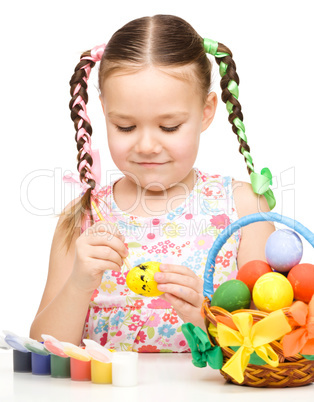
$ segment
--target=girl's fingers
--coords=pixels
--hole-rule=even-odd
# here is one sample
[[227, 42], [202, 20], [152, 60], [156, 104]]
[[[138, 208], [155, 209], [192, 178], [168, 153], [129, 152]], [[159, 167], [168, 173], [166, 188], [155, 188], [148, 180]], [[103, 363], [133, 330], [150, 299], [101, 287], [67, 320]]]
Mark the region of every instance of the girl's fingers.
[[181, 265], [169, 264], [160, 264], [160, 269], [162, 272], [169, 273], [167, 272], [176, 273], [192, 277], [196, 277], [195, 273], [189, 268], [185, 266]]
[[121, 272], [121, 265], [118, 264], [111, 260], [95, 259], [90, 259], [91, 263], [93, 263], [94, 268], [100, 271], [111, 270]]
[[[181, 308], [173, 305], [174, 308], [180, 310], [184, 304], [188, 303], [193, 306], [199, 308], [202, 303], [203, 299], [203, 295], [197, 292], [189, 287], [179, 285], [170, 283], [166, 284], [158, 284], [157, 288], [161, 291], [174, 296], [179, 299], [181, 304]], [[170, 303], [170, 300], [166, 300], [169, 301]]]
[[170, 284], [174, 285], [174, 284], [193, 289], [197, 292], [201, 292], [202, 290], [203, 285], [202, 284], [202, 280], [196, 276], [192, 277], [184, 275], [172, 273], [161, 273], [157, 272], [156, 274], [155, 272], [154, 278], [158, 284]]
[[127, 248], [124, 243], [125, 238], [119, 231], [118, 227], [113, 223], [105, 221], [99, 221], [94, 224], [85, 230], [78, 239], [76, 245], [77, 251], [86, 249], [85, 255], [88, 255], [89, 259], [97, 270], [110, 270], [121, 271], [121, 268], [124, 263], [123, 258], [127, 257], [129, 253]]
[[173, 265], [169, 268], [160, 273], [160, 272], [155, 273], [154, 278], [158, 283], [163, 284], [175, 284], [190, 288], [194, 290], [199, 293], [202, 293], [203, 289], [203, 280], [196, 275], [193, 271], [188, 268], [184, 266], [179, 266]]
[[177, 311], [179, 316], [181, 316], [183, 315], [179, 313], [182, 312], [183, 312], [183, 314], [188, 312], [187, 310], [192, 307], [190, 304], [188, 304], [183, 300], [169, 293], [165, 293], [160, 296], [159, 297], [170, 303], [175, 310]]
[[[104, 254], [109, 253], [108, 247], [114, 250], [123, 258], [127, 257], [128, 253], [128, 249], [123, 242], [125, 240], [123, 235], [116, 233], [115, 235], [113, 232], [116, 229], [107, 226], [112, 232], [106, 232], [103, 226], [99, 225], [98, 230], [91, 230], [87, 237], [82, 239], [85, 244], [87, 243], [88, 245], [93, 247], [91, 256], [97, 258], [104, 258]], [[84, 233], [81, 235], [84, 236]]]
[[204, 299], [203, 292], [203, 280], [196, 275], [192, 270], [184, 266], [170, 264], [166, 264], [166, 268], [163, 269], [163, 263], [160, 267], [161, 273], [157, 272], [154, 277], [158, 283], [157, 288], [161, 291], [165, 292], [160, 297], [170, 303], [181, 319], [185, 322], [192, 322], [206, 330], [200, 311]]
[[95, 246], [94, 248], [93, 246], [89, 252], [89, 257], [95, 259], [112, 262], [116, 264], [121, 268], [124, 262], [119, 252], [116, 250], [110, 247], [104, 246]]
[[159, 296], [159, 297], [171, 304], [171, 305], [183, 322], [190, 322], [204, 330], [206, 333], [207, 328], [204, 322], [204, 319], [201, 313], [201, 304], [197, 306], [192, 306], [192, 305], [177, 297], [169, 293], [165, 293]]

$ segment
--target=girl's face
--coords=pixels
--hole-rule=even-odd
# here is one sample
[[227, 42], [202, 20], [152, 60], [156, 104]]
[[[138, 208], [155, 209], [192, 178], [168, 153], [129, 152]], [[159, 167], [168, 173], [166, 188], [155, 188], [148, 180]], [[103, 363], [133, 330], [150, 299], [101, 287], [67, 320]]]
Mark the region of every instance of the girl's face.
[[[147, 194], [158, 194], [178, 183], [184, 185], [196, 159], [201, 133], [209, 126], [213, 119], [217, 104], [217, 97], [215, 93], [210, 93], [204, 106], [195, 79], [182, 80], [166, 74], [167, 69], [162, 70], [154, 67], [149, 67], [133, 74], [123, 75], [114, 74], [108, 77], [103, 84], [101, 99], [107, 127], [108, 143], [112, 158], [115, 164], [128, 180], [145, 189]], [[177, 71], [187, 71], [191, 72], [191, 67], [179, 67]]]

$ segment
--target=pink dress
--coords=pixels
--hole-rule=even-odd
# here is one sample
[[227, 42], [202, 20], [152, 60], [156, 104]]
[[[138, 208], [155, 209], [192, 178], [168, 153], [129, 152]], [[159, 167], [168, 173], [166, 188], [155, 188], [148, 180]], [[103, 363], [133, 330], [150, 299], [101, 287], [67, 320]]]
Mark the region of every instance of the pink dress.
[[[202, 279], [208, 252], [218, 234], [229, 224], [238, 219], [234, 203], [230, 176], [209, 175], [194, 167], [197, 174], [197, 180], [191, 193], [181, 205], [167, 214], [153, 217], [145, 217], [133, 216], [119, 209], [113, 197], [112, 189], [116, 179], [103, 188], [107, 203], [116, 219], [119, 230], [124, 236], [129, 250], [128, 259], [133, 267], [147, 261], [153, 261], [186, 266], [195, 272]], [[109, 270], [104, 272], [101, 285], [95, 290], [90, 303], [82, 339], [90, 338], [109, 348], [142, 352], [190, 352], [188, 344], [181, 330], [182, 321], [168, 302], [157, 297], [151, 298], [134, 294], [126, 285], [127, 268], [124, 263], [121, 273]], [[236, 258], [240, 240], [240, 228], [229, 239], [216, 258], [216, 270], [214, 276], [214, 287], [236, 276], [237, 270]], [[82, 233], [91, 223], [87, 220], [81, 229]], [[99, 221], [98, 215], [94, 214], [94, 220]]]

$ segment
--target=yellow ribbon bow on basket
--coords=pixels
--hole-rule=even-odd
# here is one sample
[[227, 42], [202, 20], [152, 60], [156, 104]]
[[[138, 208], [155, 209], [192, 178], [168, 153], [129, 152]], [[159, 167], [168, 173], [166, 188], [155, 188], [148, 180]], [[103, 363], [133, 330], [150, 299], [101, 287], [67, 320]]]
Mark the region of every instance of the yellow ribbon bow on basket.
[[221, 323], [217, 323], [217, 338], [221, 347], [241, 346], [236, 352], [221, 369], [235, 379], [239, 384], [245, 380], [243, 374], [249, 362], [251, 354], [254, 352], [268, 364], [273, 367], [277, 367], [279, 363], [278, 356], [269, 343], [279, 339], [284, 335], [292, 330], [285, 315], [281, 309], [273, 312], [253, 325], [253, 318], [252, 314], [243, 312], [232, 315], [232, 319], [238, 330], [237, 331]]

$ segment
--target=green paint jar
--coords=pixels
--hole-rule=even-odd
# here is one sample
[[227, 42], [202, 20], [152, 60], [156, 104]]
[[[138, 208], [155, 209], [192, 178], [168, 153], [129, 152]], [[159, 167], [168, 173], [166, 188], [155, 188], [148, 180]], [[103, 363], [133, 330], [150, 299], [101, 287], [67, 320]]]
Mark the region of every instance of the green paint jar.
[[68, 357], [62, 357], [52, 354], [51, 355], [51, 377], [58, 378], [70, 378], [70, 358]]

